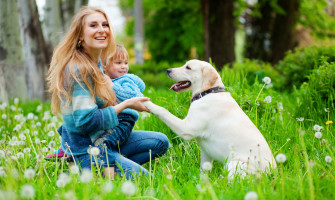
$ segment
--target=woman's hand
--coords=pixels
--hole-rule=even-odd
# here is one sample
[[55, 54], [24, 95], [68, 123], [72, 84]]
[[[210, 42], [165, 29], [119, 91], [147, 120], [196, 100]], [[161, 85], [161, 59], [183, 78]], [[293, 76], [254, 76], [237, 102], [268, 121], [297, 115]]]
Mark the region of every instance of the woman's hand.
[[131, 108], [136, 110], [140, 112], [144, 111], [149, 112], [149, 110], [144, 106], [143, 102], [148, 101], [151, 99], [147, 97], [133, 97], [135, 98], [128, 99], [114, 106], [115, 109], [117, 114], [118, 114], [123, 110], [127, 108]]

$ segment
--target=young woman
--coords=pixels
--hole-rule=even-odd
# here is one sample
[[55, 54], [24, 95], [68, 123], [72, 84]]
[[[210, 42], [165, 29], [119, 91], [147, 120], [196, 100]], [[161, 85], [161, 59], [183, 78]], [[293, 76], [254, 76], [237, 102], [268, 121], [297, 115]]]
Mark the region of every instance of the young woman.
[[[63, 117], [63, 125], [60, 131], [62, 136], [61, 147], [67, 155], [72, 155], [77, 163], [83, 168], [91, 168], [91, 159], [88, 153], [89, 146], [94, 146], [93, 142], [108, 130], [111, 130], [119, 125], [118, 114], [128, 107], [140, 111], [148, 111], [142, 102], [149, 100], [147, 97], [137, 97], [126, 100], [116, 105], [116, 97], [109, 80], [104, 77], [101, 61], [108, 63], [108, 56], [113, 54], [115, 50], [115, 40], [107, 16], [103, 10], [92, 7], [83, 7], [75, 16], [69, 29], [64, 38], [56, 48], [53, 55], [48, 75], [49, 91], [52, 95], [51, 100], [52, 111], [57, 114], [61, 110]], [[169, 143], [167, 137], [161, 133], [145, 131], [133, 131], [126, 140], [122, 138], [123, 144], [118, 144], [118, 150], [116, 155], [116, 149], [107, 149], [107, 153], [100, 143], [99, 145], [100, 153], [98, 157], [98, 163], [104, 167], [116, 165], [116, 172], [126, 172], [126, 176], [129, 178], [132, 172], [138, 173], [142, 170], [145, 174], [147, 170], [139, 165], [149, 161], [150, 157], [149, 152], [151, 152], [151, 158], [164, 154], [167, 150]], [[115, 135], [115, 137], [124, 137], [122, 135]], [[121, 141], [116, 138], [115, 141]]]

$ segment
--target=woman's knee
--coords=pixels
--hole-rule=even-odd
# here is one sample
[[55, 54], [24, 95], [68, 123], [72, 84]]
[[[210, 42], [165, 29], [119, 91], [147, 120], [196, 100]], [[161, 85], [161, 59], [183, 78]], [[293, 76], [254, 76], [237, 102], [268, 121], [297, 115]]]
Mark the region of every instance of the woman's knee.
[[168, 137], [165, 134], [161, 133], [156, 133], [158, 134], [157, 141], [156, 139], [157, 144], [155, 146], [155, 151], [157, 155], [161, 155], [167, 152], [168, 149], [170, 144], [169, 141]]

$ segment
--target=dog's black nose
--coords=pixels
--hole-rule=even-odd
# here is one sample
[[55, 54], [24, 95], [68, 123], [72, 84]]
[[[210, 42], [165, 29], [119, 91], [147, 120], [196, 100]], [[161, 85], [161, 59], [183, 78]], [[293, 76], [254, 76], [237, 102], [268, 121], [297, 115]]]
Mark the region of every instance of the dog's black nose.
[[172, 69], [167, 69], [167, 74], [170, 74], [172, 71]]

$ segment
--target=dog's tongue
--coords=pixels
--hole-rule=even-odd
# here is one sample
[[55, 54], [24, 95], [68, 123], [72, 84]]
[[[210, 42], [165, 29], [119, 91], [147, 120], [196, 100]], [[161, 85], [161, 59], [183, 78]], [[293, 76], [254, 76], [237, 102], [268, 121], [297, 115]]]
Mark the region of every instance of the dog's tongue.
[[179, 91], [180, 90], [180, 86], [186, 83], [186, 81], [180, 81], [182, 82], [178, 82], [172, 85], [170, 88], [171, 89], [175, 91]]

